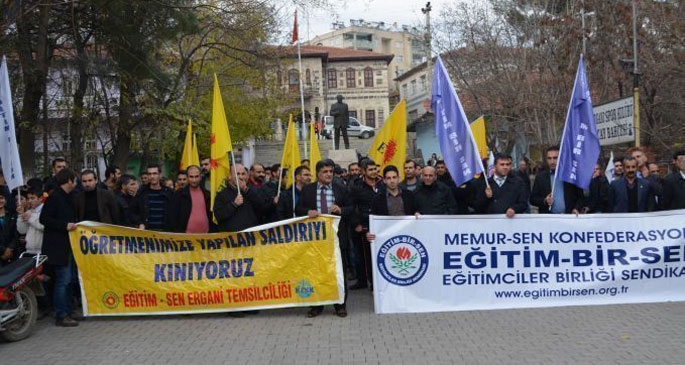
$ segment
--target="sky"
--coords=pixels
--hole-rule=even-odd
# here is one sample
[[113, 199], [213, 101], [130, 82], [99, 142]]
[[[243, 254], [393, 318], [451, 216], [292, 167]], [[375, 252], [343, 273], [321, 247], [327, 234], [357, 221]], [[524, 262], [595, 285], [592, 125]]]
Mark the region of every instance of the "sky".
[[[331, 31], [331, 24], [336, 21], [343, 21], [346, 27], [350, 25], [350, 19], [362, 19], [368, 22], [384, 22], [389, 25], [393, 24], [414, 26], [420, 29], [425, 23], [425, 15], [420, 10], [426, 6], [427, 0], [343, 0], [339, 1], [342, 5], [336, 6], [334, 12], [324, 11], [311, 11], [305, 18], [300, 14], [300, 38], [304, 40]], [[439, 17], [440, 11], [448, 4], [455, 4], [459, 0], [431, 0], [431, 19], [435, 20]], [[337, 2], [335, 0], [331, 0], [331, 4]]]

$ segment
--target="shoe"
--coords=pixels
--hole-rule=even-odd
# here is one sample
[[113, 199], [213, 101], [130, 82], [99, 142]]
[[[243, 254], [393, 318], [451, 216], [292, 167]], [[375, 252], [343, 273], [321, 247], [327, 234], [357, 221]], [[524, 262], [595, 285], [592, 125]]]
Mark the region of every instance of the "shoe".
[[363, 283], [359, 282], [354, 285], [348, 288], [351, 290], [357, 290], [364, 289], [368, 287], [366, 283]]
[[335, 313], [338, 317], [343, 318], [347, 317], [347, 313], [346, 308], [341, 307], [335, 309]]
[[245, 313], [243, 312], [228, 312], [227, 315], [228, 317], [237, 318], [243, 318], [245, 317]]
[[318, 316], [322, 313], [322, 309], [320, 308], [314, 307], [310, 309], [307, 314], [307, 318], [313, 318]]
[[80, 322], [85, 320], [85, 317], [79, 314], [73, 313], [72, 313], [69, 317], [74, 320]]
[[57, 319], [55, 325], [61, 327], [76, 327], [80, 324], [79, 323], [67, 315], [66, 317], [60, 318]]

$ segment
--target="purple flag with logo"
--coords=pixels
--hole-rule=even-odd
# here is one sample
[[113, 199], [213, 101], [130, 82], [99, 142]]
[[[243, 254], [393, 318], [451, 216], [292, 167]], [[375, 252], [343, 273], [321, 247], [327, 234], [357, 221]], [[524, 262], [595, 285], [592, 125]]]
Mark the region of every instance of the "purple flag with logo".
[[434, 70], [432, 89], [432, 107], [435, 118], [435, 131], [446, 166], [457, 186], [461, 185], [470, 180], [483, 169], [478, 150], [463, 108], [442, 61], [438, 56]]
[[585, 189], [589, 188], [594, 168], [600, 153], [600, 147], [593, 110], [589, 87], [585, 70], [584, 61], [582, 55], [579, 63], [562, 139], [557, 169], [557, 175], [561, 180]]

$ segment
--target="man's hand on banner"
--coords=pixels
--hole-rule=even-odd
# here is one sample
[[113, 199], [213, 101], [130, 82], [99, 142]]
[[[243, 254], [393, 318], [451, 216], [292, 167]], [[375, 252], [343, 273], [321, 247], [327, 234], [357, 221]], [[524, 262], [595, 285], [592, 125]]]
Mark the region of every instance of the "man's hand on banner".
[[319, 216], [319, 212], [316, 210], [309, 210], [308, 213], [308, 217], [310, 218], [314, 218], [318, 216]]
[[67, 231], [72, 231], [76, 230], [77, 227], [75, 223], [68, 223], [66, 229], [67, 227]]
[[511, 208], [508, 208], [506, 212], [506, 217], [509, 218], [513, 218], [515, 215], [515, 210]]
[[368, 231], [366, 235], [366, 239], [369, 243], [370, 242], [374, 241], [376, 237], [375, 234], [369, 232]]
[[338, 205], [334, 204], [333, 204], [330, 209], [330, 213], [337, 214], [341, 214], [341, 209]]

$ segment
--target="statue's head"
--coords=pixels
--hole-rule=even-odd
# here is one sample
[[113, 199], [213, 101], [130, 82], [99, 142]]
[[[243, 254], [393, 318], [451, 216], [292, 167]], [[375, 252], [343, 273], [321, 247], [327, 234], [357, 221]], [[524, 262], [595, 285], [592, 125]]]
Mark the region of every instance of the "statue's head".
[[342, 103], [342, 102], [344, 98], [341, 94], [339, 94], [336, 96], [337, 102]]

